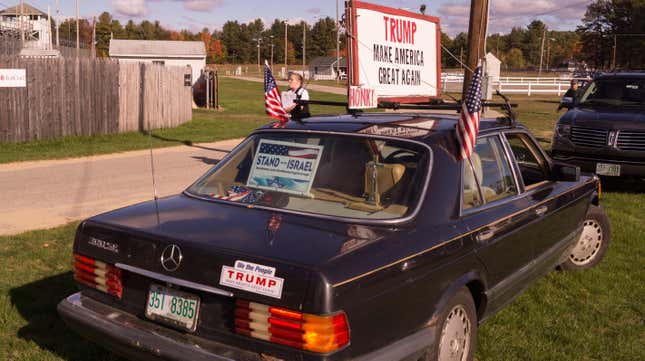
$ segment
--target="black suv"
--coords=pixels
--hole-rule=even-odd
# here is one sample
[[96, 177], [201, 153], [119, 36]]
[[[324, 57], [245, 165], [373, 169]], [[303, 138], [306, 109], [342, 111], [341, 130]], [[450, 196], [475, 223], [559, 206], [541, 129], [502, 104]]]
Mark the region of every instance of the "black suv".
[[572, 101], [566, 107], [571, 108], [559, 120], [556, 125], [552, 145], [552, 153], [554, 158], [580, 166], [583, 171], [593, 172], [603, 176], [632, 176], [641, 178], [645, 177], [645, 72], [636, 73], [623, 72], [600, 75], [584, 88], [579, 99], [563, 99], [563, 102]]

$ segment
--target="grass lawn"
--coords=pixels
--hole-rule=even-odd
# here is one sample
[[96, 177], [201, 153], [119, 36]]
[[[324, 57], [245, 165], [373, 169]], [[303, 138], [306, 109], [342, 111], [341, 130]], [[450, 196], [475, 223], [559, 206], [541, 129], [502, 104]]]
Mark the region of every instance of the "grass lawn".
[[[273, 120], [264, 113], [264, 96], [262, 84], [224, 78], [219, 81], [222, 87], [221, 98], [222, 110], [193, 110], [193, 120], [176, 128], [153, 130], [152, 145], [156, 148], [203, 142], [210, 142], [227, 139], [244, 137], [255, 128]], [[149, 148], [149, 139], [147, 133], [137, 132], [89, 137], [67, 137], [55, 140], [48, 140], [14, 144], [0, 144], [0, 163], [31, 160], [56, 159], [112, 153]], [[311, 96], [321, 100], [342, 101], [343, 97], [339, 95], [310, 91]], [[311, 106], [313, 113], [333, 113], [344, 112], [344, 108], [324, 106]]]

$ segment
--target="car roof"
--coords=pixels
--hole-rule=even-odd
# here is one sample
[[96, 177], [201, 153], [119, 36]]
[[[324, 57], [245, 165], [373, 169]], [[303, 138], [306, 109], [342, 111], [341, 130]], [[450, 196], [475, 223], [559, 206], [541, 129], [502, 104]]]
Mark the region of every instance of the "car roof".
[[595, 79], [618, 78], [642, 79], [645, 79], [645, 72], [643, 71], [615, 71], [617, 72], [603, 73], [602, 73], [595, 78]]
[[[434, 135], [453, 136], [456, 125], [460, 114], [420, 113], [409, 113], [387, 112], [385, 113], [364, 113], [315, 116], [299, 120], [290, 120], [280, 127], [281, 129], [368, 134], [381, 135], [418, 140]], [[481, 134], [500, 129], [508, 129], [512, 127], [507, 117], [499, 118], [481, 118], [479, 133]], [[259, 129], [272, 129], [277, 123], [271, 123]]]

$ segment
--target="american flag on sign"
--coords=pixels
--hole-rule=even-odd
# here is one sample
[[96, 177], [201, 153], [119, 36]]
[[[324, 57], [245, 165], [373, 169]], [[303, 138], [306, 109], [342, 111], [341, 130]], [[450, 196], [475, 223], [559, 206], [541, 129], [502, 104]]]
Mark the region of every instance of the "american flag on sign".
[[264, 80], [265, 98], [265, 105], [267, 114], [272, 117], [282, 122], [286, 122], [289, 118], [288, 119], [288, 114], [284, 109], [281, 102], [280, 95], [276, 82], [273, 76], [269, 65], [265, 62]]
[[482, 108], [481, 97], [482, 75], [482, 68], [481, 65], [476, 68], [465, 98], [462, 103], [462, 108], [459, 121], [457, 125], [456, 132], [460, 147], [460, 159], [466, 159], [471, 155], [475, 146], [479, 127], [480, 115]]
[[269, 143], [263, 143], [260, 147], [259, 152], [265, 154], [285, 156], [307, 159], [316, 159], [319, 151], [318, 149], [284, 145]]

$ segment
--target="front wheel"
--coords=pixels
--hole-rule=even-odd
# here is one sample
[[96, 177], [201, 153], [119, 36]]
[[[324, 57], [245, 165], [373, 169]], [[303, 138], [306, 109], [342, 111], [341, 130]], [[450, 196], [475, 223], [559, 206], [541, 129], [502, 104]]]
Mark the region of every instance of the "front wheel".
[[591, 205], [585, 217], [583, 225], [583, 230], [580, 236], [565, 262], [561, 266], [562, 269], [569, 270], [580, 270], [592, 268], [601, 261], [608, 247], [611, 236], [610, 223], [607, 216], [601, 207], [597, 206]]
[[468, 289], [464, 287], [459, 290], [450, 300], [442, 310], [439, 316], [439, 320], [437, 332], [433, 343], [430, 347], [431, 351], [422, 359], [429, 361], [472, 361], [474, 353], [478, 324], [475, 307], [472, 297]]

